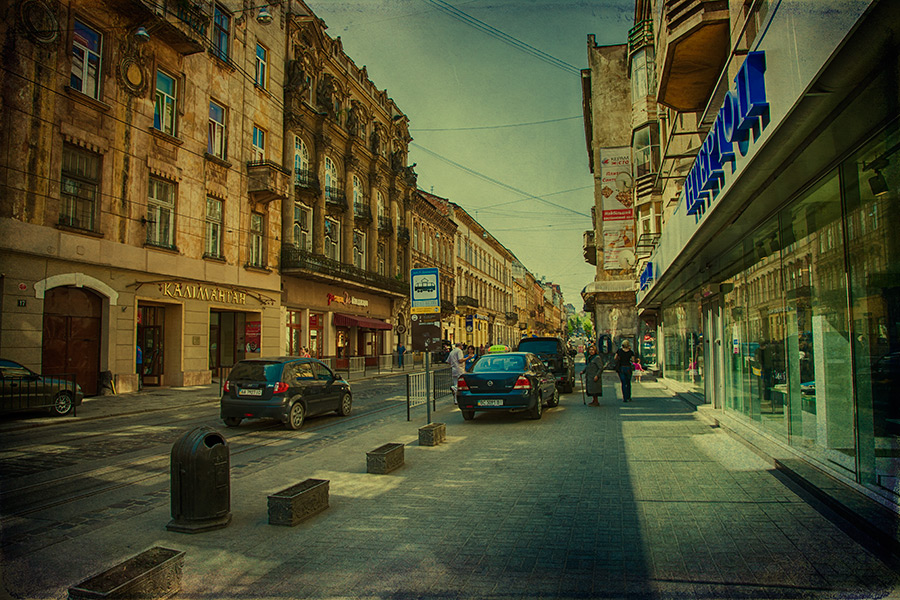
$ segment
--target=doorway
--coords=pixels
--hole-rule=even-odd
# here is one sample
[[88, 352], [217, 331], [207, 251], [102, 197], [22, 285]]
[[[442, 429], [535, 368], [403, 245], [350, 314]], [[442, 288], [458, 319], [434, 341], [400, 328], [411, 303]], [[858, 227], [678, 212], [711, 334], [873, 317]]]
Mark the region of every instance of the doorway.
[[165, 307], [140, 305], [138, 312], [137, 343], [142, 348], [143, 360], [139, 376], [143, 385], [161, 386], [164, 374], [165, 324]]
[[246, 329], [247, 321], [245, 313], [237, 312], [228, 312], [211, 310], [210, 315], [209, 340], [209, 369], [214, 370], [224, 367], [230, 367], [246, 356]]
[[100, 348], [103, 299], [88, 289], [71, 287], [59, 287], [47, 290], [44, 299], [42, 351], [42, 374], [74, 378], [86, 396], [97, 395], [99, 386], [100, 360]]

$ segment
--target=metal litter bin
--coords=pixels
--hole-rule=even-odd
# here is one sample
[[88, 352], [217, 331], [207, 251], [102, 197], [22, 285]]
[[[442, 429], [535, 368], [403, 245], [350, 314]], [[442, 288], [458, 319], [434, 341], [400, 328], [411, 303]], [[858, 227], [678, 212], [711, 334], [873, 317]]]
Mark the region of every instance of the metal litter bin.
[[225, 438], [212, 427], [199, 427], [189, 431], [174, 444], [171, 452], [170, 487], [172, 520], [165, 526], [170, 531], [195, 533], [226, 527], [231, 520], [230, 505], [230, 464], [229, 449]]

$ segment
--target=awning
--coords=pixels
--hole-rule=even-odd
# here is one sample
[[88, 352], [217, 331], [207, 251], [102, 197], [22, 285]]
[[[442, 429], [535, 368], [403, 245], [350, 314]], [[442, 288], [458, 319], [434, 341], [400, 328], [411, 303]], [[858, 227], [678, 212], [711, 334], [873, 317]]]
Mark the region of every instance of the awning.
[[336, 313], [333, 319], [334, 326], [349, 327], [355, 326], [370, 329], [387, 330], [391, 330], [394, 325], [381, 320], [372, 318]]

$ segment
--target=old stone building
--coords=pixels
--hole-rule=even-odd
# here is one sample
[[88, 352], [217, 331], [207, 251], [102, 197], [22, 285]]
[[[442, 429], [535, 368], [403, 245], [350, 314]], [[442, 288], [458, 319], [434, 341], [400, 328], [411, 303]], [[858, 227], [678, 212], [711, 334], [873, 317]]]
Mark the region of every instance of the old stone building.
[[[250, 10], [237, 1], [160, 4], [143, 0], [73, 0], [54, 2], [35, 1], [6, 3], [0, 33], [4, 54], [0, 118], [0, 185], [0, 266], [2, 293], [0, 344], [3, 355], [45, 373], [69, 373], [92, 395], [112, 378], [121, 392], [138, 388], [139, 384], [188, 385], [209, 382], [212, 368], [280, 347], [278, 240], [282, 227], [281, 205], [289, 195], [289, 176], [282, 166], [283, 131], [281, 99], [287, 15], [282, 5]], [[142, 347], [143, 362], [136, 373], [136, 347]]]
[[365, 67], [360, 68], [344, 53], [340, 38], [332, 39], [325, 32], [325, 24], [299, 1], [288, 18], [287, 69], [284, 88], [285, 134], [283, 161], [292, 174], [289, 200], [282, 205], [281, 266], [284, 277], [284, 353], [295, 354], [307, 347], [314, 356], [346, 358], [363, 355], [370, 363], [396, 346], [393, 329], [408, 307], [409, 286], [411, 209], [416, 197], [416, 173], [407, 163], [409, 136], [407, 119], [389, 97], [369, 80]]
[[456, 313], [454, 250], [457, 225], [450, 217], [450, 204], [448, 200], [419, 190], [412, 211], [412, 268], [437, 268], [439, 272], [441, 308], [440, 314], [441, 322], [441, 339], [450, 341]]

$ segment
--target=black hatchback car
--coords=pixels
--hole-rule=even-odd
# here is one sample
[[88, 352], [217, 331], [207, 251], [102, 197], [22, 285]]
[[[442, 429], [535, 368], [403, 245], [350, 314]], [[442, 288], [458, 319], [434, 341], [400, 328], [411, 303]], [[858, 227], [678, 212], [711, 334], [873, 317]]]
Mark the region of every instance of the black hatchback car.
[[352, 395], [349, 383], [323, 363], [313, 358], [291, 357], [244, 359], [234, 365], [225, 382], [220, 403], [220, 416], [228, 427], [237, 427], [244, 418], [275, 418], [286, 424], [288, 428], [296, 430], [302, 426], [307, 416], [331, 412], [346, 416], [350, 414], [352, 406]]
[[571, 393], [574, 389], [575, 378], [573, 354], [562, 340], [556, 337], [522, 337], [516, 349], [521, 352], [530, 352], [536, 354], [547, 366], [553, 373], [556, 379], [557, 387], [564, 393]]

